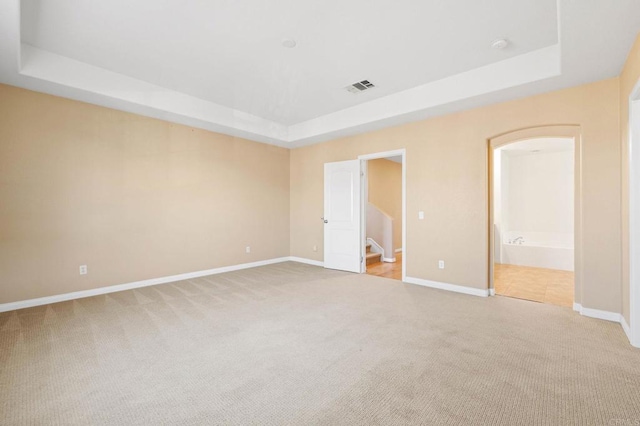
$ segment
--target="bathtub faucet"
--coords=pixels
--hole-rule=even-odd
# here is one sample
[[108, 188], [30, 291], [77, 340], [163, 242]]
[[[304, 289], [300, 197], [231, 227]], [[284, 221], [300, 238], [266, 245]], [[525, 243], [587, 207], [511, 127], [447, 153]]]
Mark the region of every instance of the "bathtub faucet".
[[524, 238], [521, 236], [516, 238], [511, 241], [511, 244], [517, 244], [522, 245], [524, 242]]

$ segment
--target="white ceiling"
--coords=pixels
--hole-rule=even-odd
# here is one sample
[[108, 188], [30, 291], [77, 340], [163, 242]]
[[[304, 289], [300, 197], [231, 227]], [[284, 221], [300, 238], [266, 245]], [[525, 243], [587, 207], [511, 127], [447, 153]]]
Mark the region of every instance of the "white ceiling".
[[504, 146], [498, 149], [510, 156], [528, 155], [531, 154], [541, 153], [562, 152], [573, 151], [574, 147], [574, 140], [571, 138], [536, 138], [519, 141]]
[[[216, 1], [130, 0], [3, 0], [0, 4], [0, 82], [274, 144], [293, 147], [468, 108], [576, 85], [618, 75], [640, 26], [640, 2], [636, 0], [489, 0], [404, 0], [296, 1], [220, 0]], [[372, 81], [378, 87], [355, 95], [343, 90], [346, 85], [364, 79]], [[512, 44], [502, 52], [489, 48], [492, 39], [507, 37]], [[291, 37], [299, 44], [293, 49], [282, 48], [281, 42]]]
[[[314, 2], [295, 0], [192, 1], [176, 0], [23, 0], [21, 23], [22, 42], [44, 50], [258, 116], [285, 125], [292, 125], [387, 95], [557, 43], [557, 12], [554, 0], [430, 1], [402, 0], [327, 0]], [[367, 78], [376, 85], [376, 89], [355, 95], [344, 90], [345, 86]], [[489, 48], [490, 41], [507, 34], [514, 44], [500, 52]], [[290, 37], [299, 42], [295, 49], [282, 48], [281, 41]]]

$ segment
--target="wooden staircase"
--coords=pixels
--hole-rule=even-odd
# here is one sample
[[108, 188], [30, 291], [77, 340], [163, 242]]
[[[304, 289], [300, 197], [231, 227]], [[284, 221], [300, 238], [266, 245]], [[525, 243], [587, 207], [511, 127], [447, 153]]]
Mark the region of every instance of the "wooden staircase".
[[381, 262], [381, 253], [379, 253], [371, 252], [371, 244], [367, 244], [366, 247], [366, 265], [368, 265]]

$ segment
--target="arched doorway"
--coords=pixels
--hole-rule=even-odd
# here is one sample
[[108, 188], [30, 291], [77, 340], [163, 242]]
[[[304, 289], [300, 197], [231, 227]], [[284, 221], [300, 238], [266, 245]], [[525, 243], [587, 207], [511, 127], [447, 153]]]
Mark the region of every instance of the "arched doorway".
[[[572, 307], [576, 310], [581, 311], [582, 267], [582, 207], [581, 142], [579, 126], [563, 125], [528, 128], [506, 133], [489, 139], [489, 244], [489, 293]], [[514, 187], [493, 184], [497, 178], [503, 179], [502, 173], [511, 175]], [[560, 179], [565, 176], [571, 166], [572, 177], [571, 181], [565, 180], [556, 187], [551, 187], [554, 178]], [[558, 222], [550, 224], [550, 219]]]

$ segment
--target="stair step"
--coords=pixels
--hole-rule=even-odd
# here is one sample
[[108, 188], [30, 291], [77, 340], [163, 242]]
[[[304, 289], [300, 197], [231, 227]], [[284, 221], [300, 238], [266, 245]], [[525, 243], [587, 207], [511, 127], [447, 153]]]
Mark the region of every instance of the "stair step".
[[381, 261], [381, 253], [375, 253], [371, 252], [366, 254], [366, 264], [369, 265], [373, 263], [377, 263]]
[[371, 251], [371, 246], [372, 246], [371, 244], [367, 244], [366, 247], [366, 253], [370, 253]]

